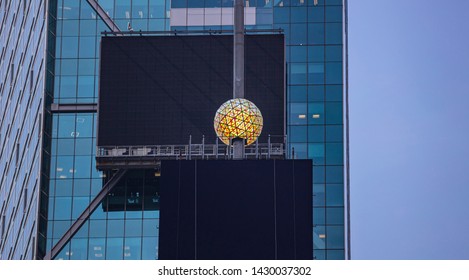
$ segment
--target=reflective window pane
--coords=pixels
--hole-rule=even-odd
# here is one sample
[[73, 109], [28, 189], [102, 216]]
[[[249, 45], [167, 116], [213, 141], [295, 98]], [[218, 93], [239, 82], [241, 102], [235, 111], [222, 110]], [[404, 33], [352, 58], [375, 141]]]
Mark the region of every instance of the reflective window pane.
[[342, 61], [342, 54], [343, 50], [342, 49], [342, 45], [331, 45], [325, 47], [325, 53], [326, 61]]
[[326, 221], [328, 225], [334, 224], [337, 225], [343, 225], [344, 223], [344, 209], [345, 208], [341, 207], [334, 208], [327, 208]]
[[115, 0], [115, 18], [118, 18], [129, 19], [131, 15], [130, 13], [131, 9], [131, 1], [129, 0]]
[[342, 94], [343, 89], [343, 85], [326, 85], [326, 101], [342, 101], [343, 99], [343, 92]]
[[107, 225], [107, 236], [110, 237], [123, 237], [124, 235], [124, 220], [119, 220], [121, 219], [117, 220], [108, 220]]
[[324, 46], [309, 46], [307, 47], [308, 53], [308, 62], [324, 62], [325, 58], [324, 57]]
[[290, 62], [302, 62], [306, 61], [308, 48], [305, 46], [291, 46], [290, 49]]
[[343, 183], [344, 179], [343, 168], [345, 167], [341, 166], [326, 166], [326, 182], [331, 183]]
[[327, 6], [325, 10], [325, 16], [326, 22], [342, 22], [343, 13], [342, 8], [343, 10], [342, 6]]
[[[62, 12], [64, 20], [65, 19], [77, 19], [79, 18], [80, 8], [80, 2], [82, 1], [70, 0], [63, 0], [63, 6], [61, 7], [63, 10]], [[59, 7], [60, 9], [60, 4]]]
[[290, 22], [294, 23], [307, 22], [307, 11], [306, 7], [292, 7], [291, 10], [291, 20]]
[[290, 140], [292, 142], [306, 142], [307, 140], [307, 126], [290, 126], [290, 132], [289, 130]]
[[314, 166], [313, 169], [313, 183], [325, 183], [325, 170], [324, 166]]
[[342, 142], [343, 140], [343, 126], [341, 125], [327, 125], [326, 128], [326, 142]]
[[325, 29], [325, 43], [328, 44], [342, 44], [342, 23], [327, 23]]
[[74, 139], [72, 138], [66, 138], [64, 139], [57, 139], [57, 155], [61, 155], [59, 156], [66, 155], [73, 155], [75, 150], [74, 149]]
[[109, 260], [121, 260], [123, 259], [124, 239], [122, 238], [107, 238], [106, 247], [106, 259]]
[[291, 84], [306, 84], [307, 80], [307, 64], [305, 63], [290, 63], [290, 80]]
[[141, 252], [142, 248], [141, 243], [141, 237], [137, 237], [139, 238], [125, 238], [124, 249], [124, 259], [127, 260], [137, 260], [141, 259]]
[[342, 124], [343, 122], [343, 106], [342, 102], [326, 102], [325, 104], [326, 118], [326, 124]]
[[142, 236], [142, 220], [140, 219], [127, 219], [125, 222], [125, 236], [128, 237], [137, 237]]
[[106, 239], [102, 238], [89, 238], [89, 240], [88, 259], [93, 260], [103, 260], [105, 259], [106, 249]]
[[57, 220], [70, 220], [71, 218], [71, 204], [72, 200], [71, 197], [56, 197], [55, 200], [54, 219]]
[[79, 217], [89, 204], [90, 200], [89, 197], [73, 197], [72, 217], [72, 219], [75, 219]]
[[53, 224], [53, 233], [52, 237], [55, 238], [61, 238], [69, 228], [71, 224], [71, 221], [67, 220], [63, 221], [54, 221]]
[[73, 166], [73, 161], [74, 157], [72, 156], [59, 156], [57, 157], [56, 170], [56, 178], [61, 179], [68, 179], [73, 178], [74, 169]]
[[59, 92], [56, 93], [61, 97], [59, 98], [76, 98], [76, 94], [77, 78], [74, 76], [61, 76], [60, 79], [60, 83]]
[[326, 156], [326, 164], [331, 165], [342, 165], [344, 162], [344, 156], [343, 143], [326, 143], [325, 147], [326, 149], [325, 158]]
[[92, 138], [77, 138], [75, 141], [75, 155], [93, 155], [92, 152]]
[[158, 246], [157, 239], [156, 237], [146, 237], [142, 238], [142, 259], [145, 260], [153, 260], [157, 259], [157, 254], [158, 256], [157, 250]]
[[326, 250], [319, 250], [317, 249], [313, 251], [313, 259], [318, 260], [325, 260], [326, 258]]
[[324, 84], [324, 63], [308, 63], [308, 73], [307, 78], [308, 76], [308, 82], [312, 84]]
[[314, 226], [313, 229], [313, 248], [316, 249], [325, 249], [326, 247], [326, 227], [324, 226]]
[[88, 239], [84, 238], [74, 238], [71, 240], [71, 244], [70, 259], [73, 260], [82, 260], [87, 258], [88, 254], [87, 249], [88, 251]]
[[324, 101], [325, 95], [325, 90], [323, 85], [311, 85], [309, 86], [308, 87], [308, 100], [309, 102], [313, 102]]
[[320, 125], [312, 125], [308, 126], [308, 141], [311, 142], [323, 142], [324, 140], [324, 126]]
[[95, 57], [95, 52], [96, 38], [94, 37], [80, 37], [79, 40], [79, 57], [82, 58], [91, 58]]
[[278, 7], [274, 8], [274, 22], [277, 23], [288, 23], [290, 19], [290, 8], [288, 7]]
[[307, 44], [307, 33], [308, 35], [307, 28], [307, 24], [291, 24], [290, 35], [290, 44], [295, 45], [303, 45]]
[[344, 227], [342, 226], [328, 226], [326, 227], [327, 241], [327, 248], [330, 249], [343, 249], [344, 247]]
[[55, 196], [67, 196], [67, 197], [72, 195], [72, 192], [73, 180], [69, 179], [64, 179], [60, 180], [56, 180], [55, 183]]
[[76, 137], [92, 137], [93, 135], [93, 115], [89, 114], [79, 114], [76, 119]]
[[290, 115], [289, 113], [290, 119], [289, 117], [290, 124], [306, 124], [307, 122], [307, 105], [303, 103], [291, 103], [290, 106]]
[[77, 178], [90, 178], [91, 176], [91, 160], [95, 159], [91, 156], [75, 156], [74, 169], [73, 168], [74, 177]]
[[78, 66], [78, 75], [94, 75], [95, 73], [95, 66], [96, 60], [94, 59], [79, 59]]
[[[79, 21], [77, 20], [66, 20], [62, 21], [62, 35], [65, 36], [78, 36], [79, 25]], [[65, 40], [65, 37], [64, 38]]]
[[330, 260], [344, 260], [345, 258], [345, 254], [344, 250], [327, 250], [327, 259]]
[[106, 220], [90, 220], [89, 227], [89, 233], [90, 237], [100, 237], [104, 238], [106, 235]]
[[326, 192], [326, 205], [329, 206], [343, 206], [344, 204], [344, 188], [343, 184], [327, 184], [326, 187], [327, 191]]
[[303, 143], [294, 143], [290, 145], [289, 153], [291, 156], [291, 158], [298, 159], [306, 159], [307, 157], [307, 144]]
[[312, 103], [308, 103], [308, 123], [311, 124], [319, 125], [324, 124], [325, 120], [324, 115], [324, 103], [322, 102], [310, 102]]
[[307, 87], [305, 86], [290, 86], [289, 89], [290, 89], [289, 92], [290, 102], [306, 102], [307, 100]]
[[311, 23], [309, 24], [308, 25], [308, 44], [315, 45], [321, 45], [325, 43], [325, 39], [324, 24], [322, 23]]
[[308, 7], [308, 21], [311, 22], [317, 22], [321, 23], [324, 22], [324, 7], [318, 6], [310, 6], [312, 7]]
[[325, 68], [326, 66], [326, 70], [325, 83], [328, 84], [342, 84], [343, 80], [342, 75], [343, 71], [341, 62], [327, 62]]
[[157, 236], [158, 234], [158, 219], [144, 219], [143, 222], [143, 236]]
[[326, 223], [326, 219], [325, 208], [314, 207], [313, 210], [313, 225], [323, 225]]

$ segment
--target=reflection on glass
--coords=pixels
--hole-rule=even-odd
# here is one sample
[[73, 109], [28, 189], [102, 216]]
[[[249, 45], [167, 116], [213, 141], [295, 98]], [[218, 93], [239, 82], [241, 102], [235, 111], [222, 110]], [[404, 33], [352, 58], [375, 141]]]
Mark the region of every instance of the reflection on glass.
[[157, 252], [158, 242], [157, 237], [143, 237], [142, 242], [142, 259], [145, 260], [153, 260], [157, 259]]
[[344, 233], [344, 227], [342, 226], [327, 226], [327, 248], [330, 249], [343, 249], [344, 247], [344, 236], [343, 231]]
[[134, 260], [141, 259], [141, 249], [142, 251], [141, 244], [141, 239], [140, 237], [138, 238], [127, 238], [125, 239], [124, 248], [124, 259]]
[[71, 260], [81, 260], [86, 259], [86, 258], [88, 254], [87, 250], [88, 248], [88, 239], [84, 238], [74, 238], [71, 242], [71, 248], [69, 254]]
[[106, 242], [105, 238], [89, 238], [89, 240], [88, 259], [93, 260], [103, 260], [105, 259], [106, 251]]
[[324, 226], [314, 226], [313, 229], [313, 248], [316, 249], [325, 249], [326, 247], [326, 242], [327, 238], [326, 233], [326, 227]]
[[123, 238], [107, 238], [106, 247], [106, 259], [109, 260], [122, 260], [123, 258], [123, 248], [124, 242]]

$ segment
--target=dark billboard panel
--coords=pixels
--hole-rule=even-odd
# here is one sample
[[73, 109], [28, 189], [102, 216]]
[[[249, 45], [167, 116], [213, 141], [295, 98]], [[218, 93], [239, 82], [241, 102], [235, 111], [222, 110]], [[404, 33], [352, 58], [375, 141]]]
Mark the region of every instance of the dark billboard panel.
[[212, 161], [208, 160], [188, 161], [179, 161], [162, 161], [161, 171], [160, 204], [159, 259], [312, 259], [312, 160], [262, 160]]
[[[194, 143], [200, 143], [204, 134], [207, 143], [214, 143], [216, 138], [213, 126], [214, 114], [221, 104], [232, 98], [233, 70], [233, 37], [226, 35], [183, 36], [127, 36], [103, 37], [101, 43], [101, 66], [99, 104], [98, 146], [155, 145], [188, 144], [190, 134]], [[260, 141], [267, 142], [267, 135], [285, 135], [285, 72], [284, 35], [246, 35], [245, 70], [246, 99], [253, 101], [261, 111], [264, 119], [264, 126]]]

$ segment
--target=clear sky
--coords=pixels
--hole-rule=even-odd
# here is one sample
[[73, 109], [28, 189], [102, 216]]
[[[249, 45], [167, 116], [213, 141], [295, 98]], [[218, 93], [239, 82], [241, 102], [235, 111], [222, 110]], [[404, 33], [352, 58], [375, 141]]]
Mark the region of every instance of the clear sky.
[[469, 0], [349, 0], [349, 71], [351, 174], [352, 259], [469, 259]]

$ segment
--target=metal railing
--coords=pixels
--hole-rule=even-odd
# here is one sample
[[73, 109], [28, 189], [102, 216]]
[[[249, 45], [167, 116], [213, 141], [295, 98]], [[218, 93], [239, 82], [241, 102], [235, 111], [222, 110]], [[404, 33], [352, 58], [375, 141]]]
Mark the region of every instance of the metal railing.
[[[233, 154], [233, 147], [222, 144], [189, 144], [187, 145], [155, 145], [133, 146], [100, 146], [97, 150], [97, 158], [103, 159], [110, 158], [126, 158], [130, 159], [135, 158], [180, 159], [184, 159], [188, 160], [193, 159], [231, 159]], [[285, 147], [283, 143], [255, 143], [245, 148], [245, 159], [255, 159], [276, 157], [276, 158], [285, 156]]]
[[[187, 145], [151, 145], [129, 146], [97, 146], [96, 166], [99, 170], [103, 170], [119, 168], [158, 168], [161, 164], [161, 160], [190, 160], [194, 159], [211, 160], [228, 160], [233, 159], [233, 145], [226, 145], [217, 139], [215, 139], [215, 144], [206, 144], [206, 139], [203, 135], [201, 144], [193, 144], [191, 135]], [[289, 154], [286, 150], [286, 136], [269, 135], [267, 139], [267, 143], [260, 143], [257, 141], [247, 147], [246, 145], [243, 159], [248, 159], [252, 160], [261, 159], [287, 159]]]
[[[105, 36], [112, 35], [133, 35], [137, 36], [148, 35], [192, 35], [207, 34], [211, 35], [222, 34], [232, 34], [235, 32], [232, 30], [209, 29], [211, 30], [182, 30], [160, 31], [147, 31], [143, 30], [121, 31], [104, 31], [100, 33]], [[284, 30], [281, 28], [274, 29], [246, 29], [243, 31], [247, 34], [266, 33], [272, 34], [273, 33], [283, 34]]]

